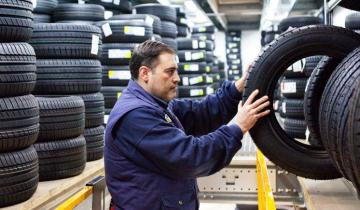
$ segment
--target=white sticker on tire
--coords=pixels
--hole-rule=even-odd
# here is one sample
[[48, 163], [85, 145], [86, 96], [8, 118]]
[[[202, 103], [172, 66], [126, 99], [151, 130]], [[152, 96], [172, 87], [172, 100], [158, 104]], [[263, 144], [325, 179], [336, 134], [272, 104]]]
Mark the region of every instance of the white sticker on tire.
[[128, 58], [130, 59], [132, 54], [131, 51], [132, 50], [127, 50], [113, 49], [109, 49], [108, 52], [108, 57], [109, 59], [124, 58]]
[[203, 52], [199, 52], [197, 53], [193, 53], [191, 56], [192, 60], [198, 60], [204, 58], [204, 56]]
[[185, 60], [187, 61], [191, 61], [192, 60], [192, 56], [191, 52], [187, 51], [185, 53]]
[[296, 93], [296, 82], [284, 82], [282, 86], [282, 92], [285, 93]]
[[118, 5], [120, 5], [120, 0], [114, 0], [113, 3], [113, 4]]
[[203, 82], [203, 77], [201, 76], [197, 76], [199, 77], [194, 77], [189, 79], [189, 84], [192, 85], [197, 84]]
[[192, 43], [192, 48], [194, 49], [198, 49], [199, 48], [198, 41], [199, 40], [193, 40]]
[[204, 41], [200, 41], [199, 44], [199, 48], [203, 49], [206, 48], [206, 42]]
[[95, 35], [92, 35], [92, 39], [91, 50], [91, 54], [96, 55], [98, 55], [99, 47], [99, 43], [100, 39], [99, 36]]
[[214, 93], [214, 89], [211, 87], [207, 87], [206, 90], [207, 95], [212, 94]]
[[145, 36], [145, 29], [144, 27], [132, 26], [125, 26], [124, 29], [124, 33], [127, 35], [144, 36]]
[[108, 74], [109, 79], [111, 80], [115, 79], [122, 80], [129, 80], [131, 78], [131, 74], [130, 71], [109, 71]]
[[293, 72], [302, 72], [303, 70], [303, 68], [302, 61], [300, 60], [296, 62], [292, 65], [292, 68]]
[[282, 102], [282, 109], [283, 113], [286, 113], [286, 103], [284, 102]]
[[109, 23], [104, 23], [106, 24], [102, 25], [102, 29], [105, 37], [107, 37], [111, 35], [112, 35], [112, 31]]
[[105, 11], [104, 14], [104, 19], [106, 20], [112, 17], [113, 16], [113, 12], [111, 11]]
[[184, 70], [187, 71], [199, 71], [199, 65], [197, 64], [185, 64], [184, 66]]
[[188, 86], [189, 84], [189, 78], [187, 77], [183, 77], [182, 79], [182, 83], [184, 86]]
[[202, 89], [191, 89], [190, 92], [190, 96], [202, 96], [204, 94], [204, 90]]
[[145, 21], [147, 23], [151, 25], [153, 25], [154, 21], [154, 19], [150, 16], [146, 16]]

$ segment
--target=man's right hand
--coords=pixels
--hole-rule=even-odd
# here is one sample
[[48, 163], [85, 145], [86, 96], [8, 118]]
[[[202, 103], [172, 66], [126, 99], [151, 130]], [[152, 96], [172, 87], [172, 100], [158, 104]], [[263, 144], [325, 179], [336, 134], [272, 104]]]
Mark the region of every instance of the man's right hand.
[[263, 110], [270, 105], [269, 99], [268, 96], [264, 96], [259, 99], [255, 101], [254, 101], [259, 92], [258, 90], [254, 90], [244, 104], [241, 101], [238, 106], [238, 111], [235, 117], [234, 116], [234, 121], [241, 129], [243, 133], [244, 134], [251, 129], [260, 118], [265, 116], [269, 114], [270, 113], [270, 109]]

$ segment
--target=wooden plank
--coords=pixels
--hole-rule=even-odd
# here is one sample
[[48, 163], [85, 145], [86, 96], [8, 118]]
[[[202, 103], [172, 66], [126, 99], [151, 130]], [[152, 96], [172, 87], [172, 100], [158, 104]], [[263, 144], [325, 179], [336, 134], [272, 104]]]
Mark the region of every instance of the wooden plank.
[[298, 177], [304, 195], [305, 203], [308, 210], [360, 210], [360, 200], [357, 199], [356, 194], [351, 186], [345, 184], [346, 180], [342, 179], [330, 180], [323, 181], [319, 180], [311, 180]]
[[39, 182], [38, 188], [33, 196], [28, 200], [19, 204], [4, 208], [0, 208], [2, 210], [36, 210], [49, 209], [59, 202], [64, 200], [70, 197], [71, 195], [80, 190], [84, 187], [86, 183], [90, 181], [96, 177], [104, 174], [104, 159], [99, 160], [85, 163], [87, 164], [82, 174], [74, 177], [58, 180], [53, 181]]

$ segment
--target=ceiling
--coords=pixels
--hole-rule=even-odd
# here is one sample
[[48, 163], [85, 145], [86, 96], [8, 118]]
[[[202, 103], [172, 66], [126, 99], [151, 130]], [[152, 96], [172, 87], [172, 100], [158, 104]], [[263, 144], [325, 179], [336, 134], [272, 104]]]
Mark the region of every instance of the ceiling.
[[200, 24], [203, 20], [202, 16], [205, 16], [204, 24], [211, 24], [208, 20], [210, 19], [211, 21], [218, 29], [228, 31], [255, 30], [266, 27], [270, 25], [278, 23], [282, 19], [288, 16], [292, 16], [308, 14], [315, 14], [321, 6], [324, 0], [133, 0], [134, 2], [138, 1], [142, 3], [155, 2], [163, 3], [163, 1], [168, 1], [170, 6], [174, 4], [183, 5], [188, 1], [193, 1], [196, 7], [201, 8], [197, 10], [186, 11], [187, 15], [192, 17], [194, 21], [201, 20], [194, 24]]

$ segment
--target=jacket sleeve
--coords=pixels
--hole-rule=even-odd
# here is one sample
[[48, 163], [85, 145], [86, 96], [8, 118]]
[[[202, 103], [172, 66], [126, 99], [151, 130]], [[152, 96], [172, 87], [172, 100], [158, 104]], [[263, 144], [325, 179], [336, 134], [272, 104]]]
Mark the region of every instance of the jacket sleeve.
[[116, 139], [122, 154], [135, 163], [151, 171], [173, 178], [193, 178], [213, 174], [229, 164], [235, 154], [241, 147], [242, 131], [237, 125], [223, 126], [210, 134], [198, 137], [187, 135], [180, 129], [165, 121], [159, 113], [149, 108], [139, 108], [128, 113], [124, 117], [116, 130]]
[[200, 101], [198, 100], [175, 100], [171, 101], [169, 105], [169, 109], [176, 115], [181, 123], [184, 127], [186, 133], [191, 135], [200, 136], [215, 130], [222, 125], [227, 123], [234, 117], [237, 112], [238, 104], [242, 97], [242, 95], [236, 88], [234, 82], [225, 81], [222, 86], [215, 93], [208, 96], [204, 99]]

